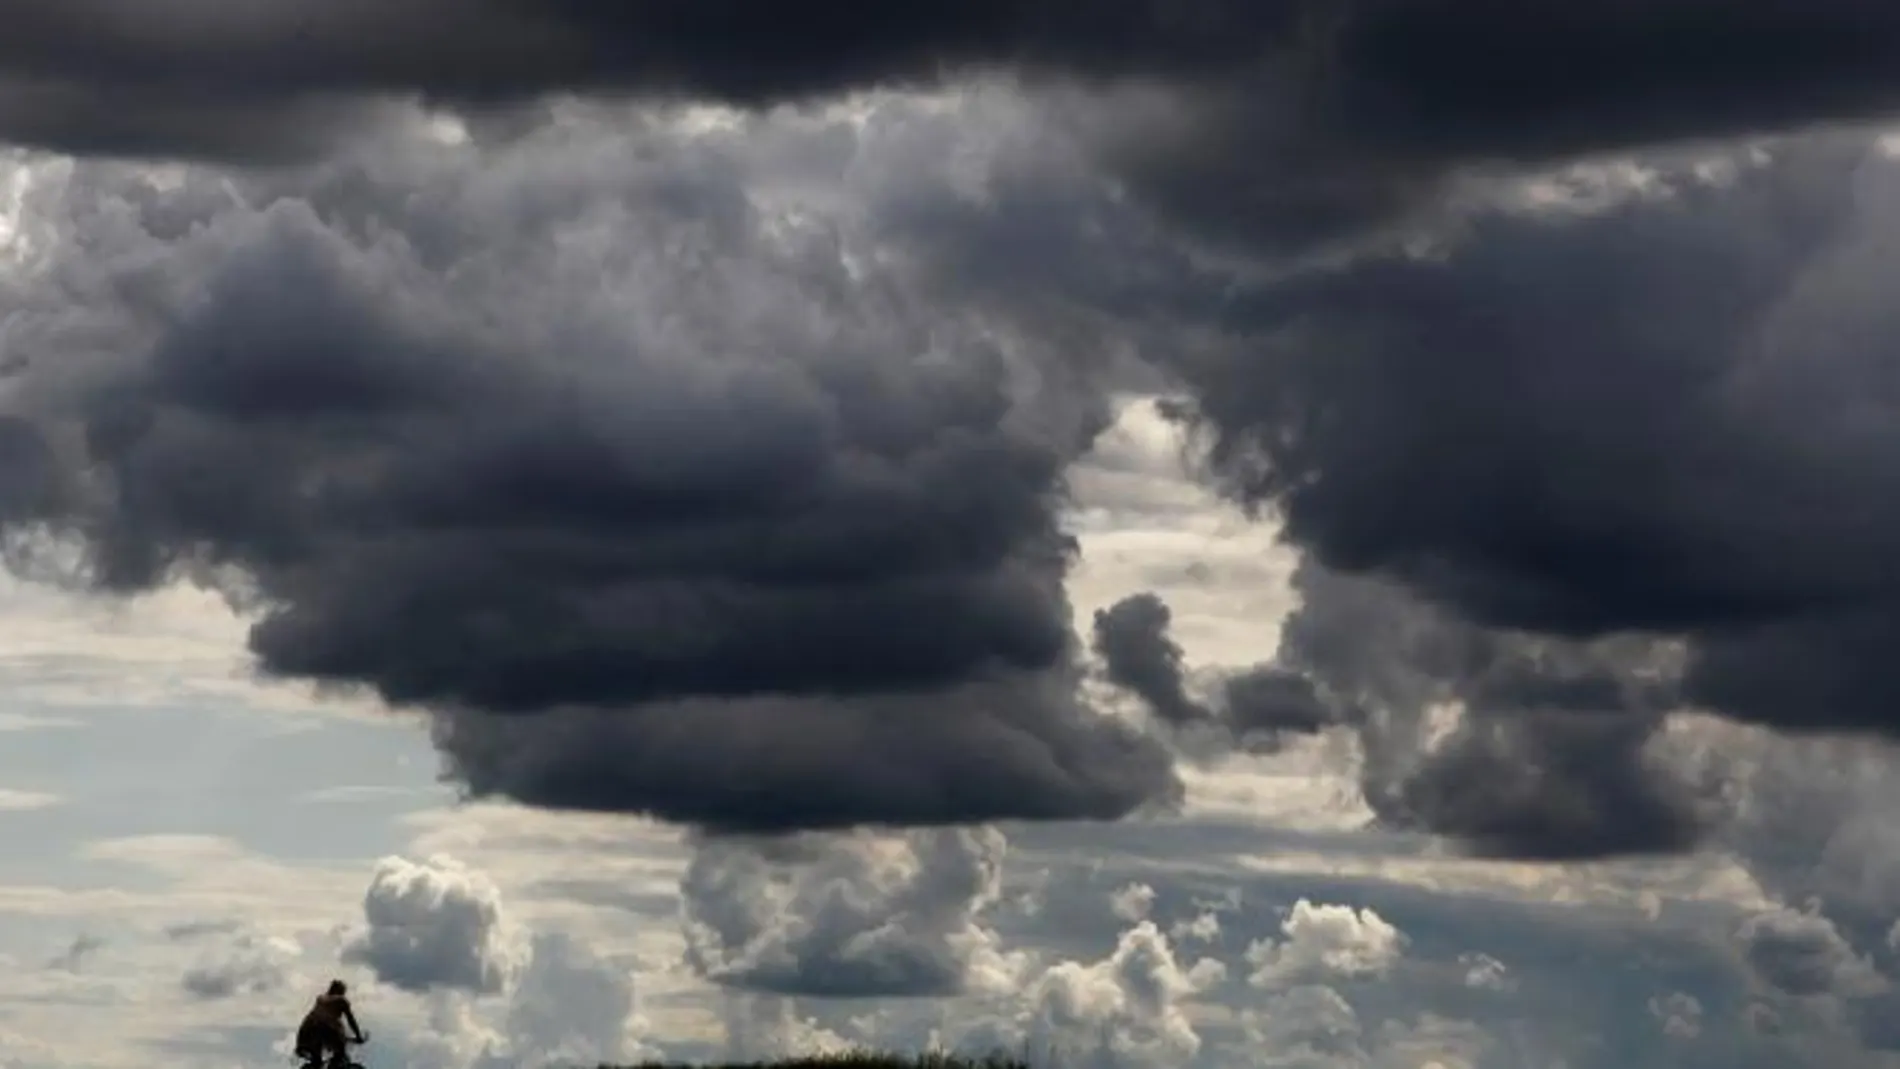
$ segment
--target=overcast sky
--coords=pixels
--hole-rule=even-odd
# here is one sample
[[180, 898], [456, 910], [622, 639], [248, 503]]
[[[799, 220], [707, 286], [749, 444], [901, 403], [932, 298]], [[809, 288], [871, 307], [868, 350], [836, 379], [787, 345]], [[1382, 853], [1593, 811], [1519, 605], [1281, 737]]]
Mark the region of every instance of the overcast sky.
[[349, 979], [379, 1066], [447, 1069], [766, 1055], [841, 1046], [999, 1048], [1086, 1069], [1900, 1066], [1900, 306], [1886, 290], [1900, 259], [1900, 13], [1870, 0], [1608, 3], [958, 0], [878, 13], [830, 0], [594, 6], [575, 2], [76, 0], [13, 17], [0, 51], [0, 1068], [270, 1064], [325, 980]]

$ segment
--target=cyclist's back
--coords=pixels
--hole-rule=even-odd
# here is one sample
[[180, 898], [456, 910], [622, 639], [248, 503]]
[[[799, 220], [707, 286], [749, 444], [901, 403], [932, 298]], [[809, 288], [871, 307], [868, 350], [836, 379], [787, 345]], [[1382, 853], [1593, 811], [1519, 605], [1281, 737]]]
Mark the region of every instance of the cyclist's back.
[[318, 996], [297, 1030], [294, 1053], [312, 1063], [326, 1063], [331, 1060], [344, 1061], [348, 1034], [353, 1033], [359, 1043], [363, 1040], [363, 1034], [355, 1018], [342, 980], [333, 980], [325, 992]]

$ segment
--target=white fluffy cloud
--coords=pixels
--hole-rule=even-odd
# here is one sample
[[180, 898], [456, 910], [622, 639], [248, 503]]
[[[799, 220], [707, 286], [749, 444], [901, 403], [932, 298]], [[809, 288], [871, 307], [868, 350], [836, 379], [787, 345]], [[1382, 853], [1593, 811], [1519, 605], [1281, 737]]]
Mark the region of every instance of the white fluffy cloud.
[[1022, 966], [1021, 958], [1005, 953], [995, 932], [981, 924], [980, 914], [999, 899], [1006, 839], [992, 827], [889, 834], [812, 835], [780, 842], [709, 841], [701, 844], [680, 886], [690, 964], [707, 978], [734, 987], [784, 994], [848, 996], [940, 995], [1007, 988]]
[[602, 960], [571, 937], [562, 933], [539, 933], [533, 938], [529, 960], [511, 996], [500, 1030], [500, 1041], [483, 1053], [480, 1069], [539, 1069], [548, 1065], [611, 1064], [632, 1059], [640, 1052], [635, 984], [629, 971]]
[[976, 1024], [960, 1037], [960, 1045], [970, 1048], [1028, 1052], [1082, 1069], [1175, 1066], [1194, 1059], [1204, 1043], [1186, 1008], [1189, 1002], [1226, 978], [1226, 969], [1219, 961], [1206, 957], [1184, 967], [1166, 936], [1150, 921], [1143, 920], [1121, 934], [1112, 953], [1094, 962], [1064, 961], [1049, 966], [1025, 988], [1014, 1009]]
[[384, 982], [410, 992], [444, 988], [491, 994], [503, 990], [521, 965], [520, 935], [505, 913], [499, 889], [489, 877], [448, 856], [435, 856], [420, 864], [398, 856], [379, 860], [363, 900], [364, 925], [346, 945], [342, 960], [367, 966]]
[[1147, 919], [1152, 911], [1156, 895], [1154, 887], [1141, 883], [1131, 883], [1117, 891], [1111, 898], [1111, 909], [1115, 916], [1122, 920], [1132, 923]]
[[1400, 931], [1369, 908], [1358, 909], [1345, 905], [1318, 905], [1300, 898], [1281, 925], [1283, 940], [1259, 940], [1247, 950], [1247, 960], [1254, 968], [1248, 980], [1256, 987], [1279, 988], [1301, 983], [1321, 983], [1384, 976], [1400, 958], [1405, 940]]

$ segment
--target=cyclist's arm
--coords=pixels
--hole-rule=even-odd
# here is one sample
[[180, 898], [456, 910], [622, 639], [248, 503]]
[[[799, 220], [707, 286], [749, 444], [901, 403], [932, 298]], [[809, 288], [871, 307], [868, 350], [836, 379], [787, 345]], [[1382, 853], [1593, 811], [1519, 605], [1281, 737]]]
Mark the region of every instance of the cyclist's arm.
[[356, 1040], [361, 1043], [364, 1039], [364, 1035], [353, 1013], [353, 1009], [346, 1004], [343, 1009], [343, 1014], [353, 1033]]

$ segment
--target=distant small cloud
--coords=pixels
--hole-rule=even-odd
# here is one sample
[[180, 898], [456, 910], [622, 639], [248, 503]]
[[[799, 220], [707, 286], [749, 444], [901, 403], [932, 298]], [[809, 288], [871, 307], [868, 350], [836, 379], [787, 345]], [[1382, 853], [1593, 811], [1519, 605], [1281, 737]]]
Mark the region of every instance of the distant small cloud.
[[1700, 1001], [1693, 996], [1683, 992], [1674, 992], [1665, 996], [1652, 997], [1648, 1004], [1651, 1014], [1657, 1021], [1664, 1034], [1674, 1039], [1694, 1039], [1701, 1035], [1704, 1009]]
[[1465, 971], [1465, 985], [1470, 988], [1497, 991], [1509, 991], [1516, 985], [1503, 962], [1489, 955], [1474, 952], [1459, 956], [1459, 964]]
[[1116, 917], [1132, 923], [1148, 918], [1152, 910], [1157, 893], [1152, 886], [1140, 883], [1131, 883], [1111, 895], [1111, 908]]
[[176, 941], [185, 941], [217, 934], [227, 934], [236, 932], [240, 926], [237, 921], [225, 920], [202, 920], [179, 923], [165, 927], [162, 932], [167, 938]]
[[189, 994], [201, 1000], [222, 999], [245, 993], [263, 993], [282, 987], [288, 979], [288, 966], [298, 953], [297, 944], [287, 939], [246, 934], [235, 939], [221, 952], [188, 969], [181, 978], [181, 987]]
[[41, 792], [12, 790], [0, 788], [0, 812], [16, 811], [28, 811], [48, 808], [62, 803], [63, 799], [57, 795]]
[[89, 934], [83, 933], [76, 937], [66, 950], [48, 961], [47, 968], [74, 972], [78, 972], [86, 960], [93, 956], [106, 945], [104, 938]]
[[10, 712], [0, 712], [0, 733], [10, 733], [62, 729], [75, 729], [83, 726], [81, 722], [69, 718], [40, 716]]

